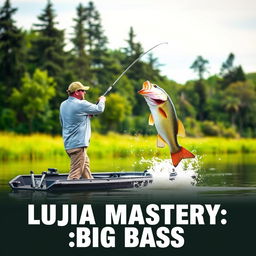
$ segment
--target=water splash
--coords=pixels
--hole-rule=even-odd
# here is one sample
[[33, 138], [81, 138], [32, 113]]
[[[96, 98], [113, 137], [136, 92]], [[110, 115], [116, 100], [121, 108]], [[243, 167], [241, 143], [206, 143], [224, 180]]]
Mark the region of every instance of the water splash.
[[183, 160], [177, 167], [174, 167], [170, 159], [160, 159], [156, 157], [150, 159], [145, 159], [143, 157], [140, 161], [141, 164], [147, 164], [148, 166], [147, 170], [152, 174], [154, 182], [152, 186], [157, 189], [176, 188], [190, 188], [196, 185], [197, 182], [200, 178], [198, 174], [198, 170], [200, 169], [200, 156], [193, 159], [187, 159]]

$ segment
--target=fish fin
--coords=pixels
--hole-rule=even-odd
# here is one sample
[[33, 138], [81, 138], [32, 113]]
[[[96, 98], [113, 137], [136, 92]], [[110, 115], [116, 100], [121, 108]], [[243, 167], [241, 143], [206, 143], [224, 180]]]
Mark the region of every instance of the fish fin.
[[143, 84], [143, 89], [148, 90], [146, 89], [150, 89], [151, 83], [149, 81], [145, 81]]
[[190, 158], [194, 158], [195, 157], [194, 154], [193, 154], [189, 151], [182, 147], [181, 146], [180, 151], [179, 151], [175, 153], [171, 153], [171, 155], [172, 161], [174, 166], [176, 167], [182, 159]]
[[152, 114], [150, 114], [149, 117], [148, 124], [152, 126], [154, 125], [154, 120]]
[[181, 121], [178, 119], [178, 134], [176, 134], [182, 137], [185, 137], [186, 136], [185, 129]]
[[167, 118], [167, 114], [166, 113], [163, 109], [164, 108], [159, 107], [158, 110], [158, 111], [162, 117]]
[[164, 148], [166, 143], [162, 137], [158, 134], [157, 137], [157, 147], [162, 148]]

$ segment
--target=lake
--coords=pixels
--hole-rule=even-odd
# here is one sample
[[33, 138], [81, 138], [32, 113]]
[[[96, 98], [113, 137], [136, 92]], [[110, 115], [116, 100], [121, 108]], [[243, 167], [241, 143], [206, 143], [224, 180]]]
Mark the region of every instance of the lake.
[[[247, 199], [256, 197], [256, 161], [255, 154], [228, 154], [226, 155], [207, 155], [201, 156], [197, 159], [188, 160], [189, 167], [180, 164], [176, 170], [178, 175], [176, 180], [172, 181], [168, 179], [169, 172], [172, 168], [168, 160], [158, 159], [159, 158], [149, 159], [123, 158], [111, 159], [91, 159], [91, 169], [93, 172], [124, 171], [142, 171], [149, 169], [153, 175], [154, 179], [154, 184], [141, 192], [144, 194], [154, 196], [154, 195], [169, 194], [173, 197], [193, 196], [210, 197], [220, 197], [230, 199], [232, 198], [237, 199], [245, 198]], [[1, 192], [6, 196], [11, 192], [8, 185], [8, 181], [17, 175], [22, 174], [29, 174], [31, 169], [36, 173], [40, 173], [50, 167], [57, 168], [60, 173], [68, 172], [69, 164], [69, 159], [65, 157], [62, 159], [43, 161], [24, 161], [2, 162], [0, 165], [0, 180]], [[105, 192], [109, 198], [111, 195], [118, 200], [120, 192]], [[141, 191], [133, 190], [126, 193], [129, 198]], [[191, 179], [191, 172], [197, 176], [196, 180]], [[79, 193], [76, 198], [83, 197], [83, 193]], [[125, 194], [121, 193], [121, 198]], [[102, 190], [101, 195], [105, 193]]]

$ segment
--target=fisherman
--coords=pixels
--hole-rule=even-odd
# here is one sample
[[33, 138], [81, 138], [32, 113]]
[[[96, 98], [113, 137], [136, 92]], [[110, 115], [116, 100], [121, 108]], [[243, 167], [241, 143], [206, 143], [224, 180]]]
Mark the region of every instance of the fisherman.
[[80, 179], [81, 177], [86, 178], [92, 179], [93, 178], [90, 171], [89, 160], [87, 153], [87, 149], [89, 145], [91, 134], [91, 127], [90, 120], [91, 116], [100, 114], [104, 111], [106, 98], [103, 96], [99, 97], [99, 101], [98, 104], [93, 104], [83, 99], [89, 87], [84, 85], [80, 82], [73, 82], [68, 86], [67, 92], [69, 96], [66, 100], [61, 103], [60, 108], [60, 119], [62, 127], [62, 135], [64, 142], [65, 149], [71, 161], [69, 175], [67, 179], [70, 180]]

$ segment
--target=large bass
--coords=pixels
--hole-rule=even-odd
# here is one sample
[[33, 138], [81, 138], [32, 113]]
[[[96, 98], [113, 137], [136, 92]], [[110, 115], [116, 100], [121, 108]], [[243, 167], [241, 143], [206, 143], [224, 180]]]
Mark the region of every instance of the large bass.
[[181, 121], [177, 117], [176, 111], [173, 103], [171, 99], [167, 93], [163, 89], [156, 85], [147, 81], [143, 83], [143, 87], [138, 93], [142, 95], [145, 99], [150, 109], [151, 113], [149, 117], [149, 124], [155, 126], [158, 133], [157, 138], [157, 147], [164, 147], [166, 143], [170, 149], [172, 161], [174, 166], [176, 167], [182, 159], [189, 158], [194, 158], [195, 156], [190, 152], [178, 144], [177, 135], [185, 137], [185, 132], [184, 127]]

